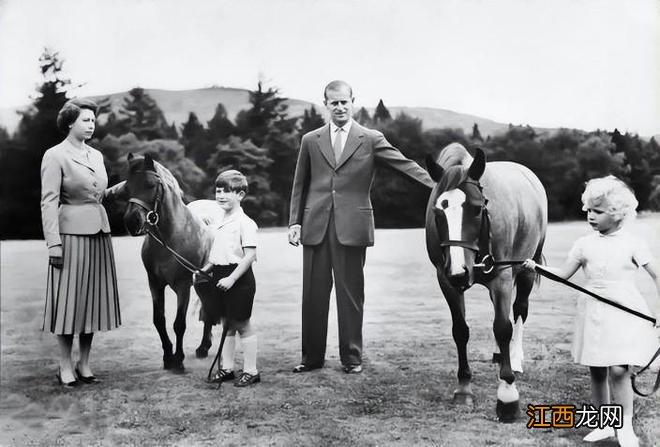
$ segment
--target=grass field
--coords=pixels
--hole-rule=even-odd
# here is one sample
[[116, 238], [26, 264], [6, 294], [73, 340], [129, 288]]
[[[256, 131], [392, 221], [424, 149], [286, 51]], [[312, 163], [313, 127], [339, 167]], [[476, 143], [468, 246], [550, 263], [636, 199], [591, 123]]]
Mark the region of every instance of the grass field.
[[[259, 332], [259, 365], [263, 383], [243, 390], [226, 384], [219, 390], [204, 383], [211, 360], [193, 357], [203, 330], [191, 305], [185, 342], [187, 374], [177, 376], [162, 370], [160, 342], [151, 321], [151, 302], [144, 270], [139, 259], [140, 238], [114, 237], [123, 325], [120, 329], [95, 336], [92, 365], [102, 384], [64, 391], [55, 380], [57, 349], [55, 337], [41, 331], [47, 255], [42, 241], [3, 241], [1, 247], [1, 344], [0, 445], [242, 445], [517, 445], [577, 445], [588, 429], [527, 429], [526, 404], [581, 404], [589, 402], [588, 368], [573, 364], [569, 355], [574, 292], [546, 280], [532, 293], [529, 318], [525, 334], [525, 371], [517, 380], [522, 410], [520, 419], [512, 424], [499, 424], [495, 418], [497, 367], [489, 361], [495, 344], [491, 331], [493, 311], [485, 289], [478, 285], [466, 293], [468, 321], [472, 332], [468, 350], [474, 375], [475, 406], [455, 406], [452, 401], [457, 365], [449, 312], [426, 255], [423, 230], [378, 230], [375, 246], [367, 251], [364, 339], [364, 374], [348, 376], [341, 372], [338, 356], [335, 308], [331, 307], [326, 368], [300, 376], [290, 372], [300, 359], [301, 249], [288, 246], [284, 229], [261, 231], [258, 261], [254, 268], [258, 286], [253, 317]], [[590, 231], [584, 222], [550, 224], [545, 253], [549, 264], [559, 264], [575, 239]], [[635, 400], [635, 425], [643, 446], [659, 443], [659, 397]], [[649, 237], [655, 257], [660, 261], [660, 215], [640, 217], [634, 230]], [[166, 300], [169, 331], [171, 335], [175, 301], [171, 291]], [[654, 293], [651, 279], [639, 273], [639, 286], [643, 293]], [[213, 353], [219, 336], [215, 329]], [[617, 445], [612, 439], [599, 445]]]

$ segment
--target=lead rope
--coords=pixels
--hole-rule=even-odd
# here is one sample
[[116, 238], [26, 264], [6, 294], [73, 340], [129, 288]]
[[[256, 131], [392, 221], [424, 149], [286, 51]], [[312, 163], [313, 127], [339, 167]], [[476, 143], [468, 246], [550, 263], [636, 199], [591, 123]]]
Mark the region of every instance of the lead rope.
[[187, 270], [192, 273], [196, 272], [202, 276], [206, 277], [208, 280], [212, 280], [214, 278], [209, 274], [202, 270], [184, 257], [178, 253], [168, 245], [160, 238], [156, 234], [152, 229], [148, 228], [145, 230], [147, 234], [155, 240], [171, 253], [174, 257], [177, 262]]
[[[225, 341], [228, 330], [228, 325], [226, 319], [222, 323], [223, 327], [220, 344], [216, 355], [211, 366], [207, 375], [207, 381], [211, 382], [213, 370], [221, 355]], [[219, 381], [218, 387], [219, 389], [222, 383]], [[220, 364], [218, 364], [218, 365], [220, 369]]]
[[[648, 321], [655, 325], [656, 319], [645, 314], [627, 307], [603, 297], [561, 277], [537, 265], [534, 270], [542, 276], [565, 285], [588, 295], [606, 304], [610, 305], [633, 315], [637, 317]], [[656, 358], [660, 357], [660, 347], [652, 357], [650, 361], [639, 371], [631, 373], [631, 379], [633, 391], [640, 396], [647, 397], [655, 393], [660, 387], [660, 369], [659, 371], [652, 391], [645, 393], [641, 392], [636, 385], [636, 378], [649, 368]], [[504, 266], [521, 265], [526, 261], [516, 260], [494, 261], [491, 255], [485, 255], [480, 264], [475, 264], [474, 267], [484, 269], [485, 273], [489, 273], [493, 270], [494, 266]]]
[[[600, 301], [627, 312], [633, 315], [648, 321], [655, 325], [656, 323], [656, 319], [645, 314], [626, 307], [620, 304], [602, 297], [569, 281], [554, 274], [538, 266], [535, 269], [538, 273], [550, 279], [566, 285], [595, 298]], [[640, 396], [647, 397], [655, 393], [660, 387], [660, 369], [658, 372], [653, 388], [650, 392], [646, 393], [641, 392], [636, 385], [636, 378], [649, 368], [651, 365], [660, 354], [660, 347], [645, 366], [637, 372], [631, 372], [631, 383], [634, 392]]]

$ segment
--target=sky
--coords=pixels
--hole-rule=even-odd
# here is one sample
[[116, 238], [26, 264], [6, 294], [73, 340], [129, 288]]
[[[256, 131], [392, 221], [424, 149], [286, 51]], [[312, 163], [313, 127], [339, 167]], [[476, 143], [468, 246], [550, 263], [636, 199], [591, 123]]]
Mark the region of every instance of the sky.
[[218, 86], [254, 89], [259, 79], [278, 89], [284, 96], [321, 103], [323, 86], [332, 79], [344, 79], [353, 86], [357, 106], [374, 107], [380, 98], [388, 106], [415, 106], [436, 107], [479, 116], [500, 122], [547, 127], [574, 127], [586, 130], [618, 128], [645, 136], [660, 134], [660, 0], [651, 0], [293, 0], [183, 1], [167, 0], [0, 0], [0, 108], [26, 105], [40, 80], [37, 61], [45, 45], [58, 50], [65, 61], [64, 70], [74, 83], [85, 85], [74, 92], [78, 96], [114, 93], [136, 87], [181, 90]]

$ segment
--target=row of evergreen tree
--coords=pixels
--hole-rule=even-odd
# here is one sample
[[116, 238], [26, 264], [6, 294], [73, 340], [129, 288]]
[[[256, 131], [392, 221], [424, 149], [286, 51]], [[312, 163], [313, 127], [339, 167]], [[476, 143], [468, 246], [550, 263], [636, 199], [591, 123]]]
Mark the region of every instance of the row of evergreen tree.
[[[213, 197], [213, 182], [218, 173], [226, 169], [240, 169], [250, 179], [250, 192], [244, 202], [245, 210], [262, 226], [287, 225], [289, 194], [301, 135], [324, 124], [323, 118], [313, 106], [300, 117], [289, 116], [286, 101], [275, 88], [265, 88], [260, 82], [250, 94], [250, 107], [238, 114], [232, 123], [223, 104], [218, 104], [214, 116], [204, 125], [193, 111], [180, 129], [167, 122], [157, 103], [141, 88], [132, 89], [119, 108], [112, 108], [109, 99], [101, 100], [101, 112], [94, 139], [89, 143], [104, 154], [110, 185], [126, 178], [127, 153], [150, 154], [173, 172], [186, 194], [186, 200]], [[587, 179], [612, 173], [622, 178], [633, 187], [643, 209], [660, 209], [660, 148], [655, 140], [644, 141], [636, 135], [602, 131], [588, 132], [566, 129], [550, 133], [539, 133], [529, 126], [511, 126], [503, 134], [483, 139], [476, 123], [468, 136], [460, 129], [447, 128], [423, 130], [422, 121], [402, 113], [393, 118], [381, 100], [372, 115], [364, 108], [357, 111], [354, 119], [364, 125], [381, 130], [393, 145], [423, 166], [426, 154], [455, 141], [469, 148], [482, 147], [490, 160], [512, 160], [526, 165], [539, 176], [548, 193], [550, 219], [557, 220], [581, 216], [580, 194]], [[40, 184], [39, 167], [44, 151], [64, 139], [55, 126], [57, 113], [72, 91], [71, 81], [63, 76], [62, 61], [57, 52], [46, 49], [40, 59], [40, 66], [44, 79], [30, 108], [23, 112], [18, 128], [12, 136], [0, 127], [0, 233], [3, 238], [32, 238], [41, 236], [39, 197]], [[375, 179], [371, 195], [378, 227], [422, 227], [428, 192], [425, 188], [387, 169], [381, 169]], [[124, 204], [118, 203], [109, 208], [114, 233], [123, 233], [121, 218]]]

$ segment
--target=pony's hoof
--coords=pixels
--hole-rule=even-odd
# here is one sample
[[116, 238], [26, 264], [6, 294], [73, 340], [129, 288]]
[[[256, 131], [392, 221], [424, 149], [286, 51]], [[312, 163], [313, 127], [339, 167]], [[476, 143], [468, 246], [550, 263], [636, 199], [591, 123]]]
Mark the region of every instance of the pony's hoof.
[[176, 374], [182, 374], [185, 372], [184, 361], [184, 356], [178, 354], [174, 354], [171, 359], [169, 370], [173, 373]]
[[208, 352], [210, 347], [206, 347], [201, 345], [198, 347], [197, 347], [195, 352], [196, 358], [200, 358], [200, 359], [208, 357]]
[[453, 398], [453, 402], [456, 404], [461, 405], [473, 406], [474, 404], [474, 395], [471, 393], [456, 391], [455, 390]]
[[496, 410], [497, 416], [499, 421], [505, 423], [509, 423], [513, 422], [517, 419], [519, 410], [519, 401], [514, 401], [505, 403], [498, 399], [497, 401]]
[[170, 372], [174, 374], [180, 375], [185, 374], [185, 368], [183, 364], [176, 364], [178, 365], [174, 365], [170, 368]]
[[170, 354], [164, 354], [163, 357], [163, 369], [168, 370], [172, 368], [174, 360], [173, 356]]

